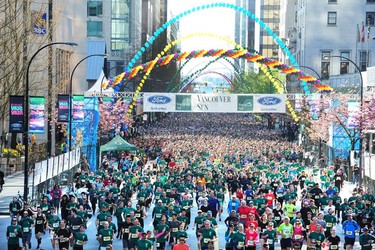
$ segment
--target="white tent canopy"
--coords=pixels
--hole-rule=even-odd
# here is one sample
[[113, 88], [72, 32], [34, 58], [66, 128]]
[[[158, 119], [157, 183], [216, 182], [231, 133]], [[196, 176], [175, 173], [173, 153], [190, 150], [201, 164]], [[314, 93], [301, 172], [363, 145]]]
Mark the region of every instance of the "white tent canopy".
[[99, 96], [101, 92], [101, 96], [112, 96], [114, 91], [113, 88], [109, 88], [105, 90], [102, 90], [101, 87], [102, 82], [106, 82], [107, 80], [103, 71], [104, 70], [102, 70], [97, 80], [93, 86], [88, 90], [86, 91], [84, 95], [89, 97], [92, 96]]

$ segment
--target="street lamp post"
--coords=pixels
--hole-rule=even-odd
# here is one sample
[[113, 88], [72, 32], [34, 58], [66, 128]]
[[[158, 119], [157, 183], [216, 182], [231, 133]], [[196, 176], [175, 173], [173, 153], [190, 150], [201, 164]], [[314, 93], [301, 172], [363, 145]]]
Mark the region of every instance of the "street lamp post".
[[69, 102], [69, 108], [70, 112], [69, 119], [69, 151], [73, 150], [72, 149], [72, 118], [73, 114], [72, 105], [73, 100], [72, 96], [73, 92], [72, 86], [73, 88], [73, 76], [78, 66], [85, 60], [91, 57], [95, 57], [95, 56], [107, 58], [109, 56], [106, 54], [93, 54], [88, 56], [87, 56], [80, 60], [75, 66], [71, 74], [70, 81], [70, 86], [69, 91], [70, 89], [69, 97], [70, 101]]
[[[356, 68], [360, 76], [360, 108], [364, 107], [363, 106], [363, 79], [362, 75], [361, 70], [357, 64], [355, 62], [348, 58], [343, 56], [333, 55], [327, 55], [323, 57], [326, 59], [333, 57], [340, 58], [341, 58], [346, 60], [352, 63]], [[360, 146], [359, 153], [359, 169], [360, 173], [359, 178], [359, 184], [361, 187], [362, 181], [362, 172], [363, 168], [362, 153], [363, 141], [361, 136], [362, 132], [362, 114], [361, 116], [361, 120], [359, 126], [359, 148]]]
[[29, 120], [29, 73], [31, 64], [33, 60], [39, 52], [47, 47], [55, 45], [67, 45], [72, 46], [74, 47], [79, 45], [77, 43], [69, 42], [54, 42], [45, 45], [38, 49], [32, 56], [28, 63], [27, 69], [26, 72], [26, 77], [25, 94], [24, 92], [25, 98], [25, 107], [24, 124], [23, 143], [25, 148], [24, 169], [24, 192], [23, 197], [25, 201], [27, 201], [28, 193], [29, 189], [28, 191], [29, 163], [28, 152], [29, 148], [28, 144]]

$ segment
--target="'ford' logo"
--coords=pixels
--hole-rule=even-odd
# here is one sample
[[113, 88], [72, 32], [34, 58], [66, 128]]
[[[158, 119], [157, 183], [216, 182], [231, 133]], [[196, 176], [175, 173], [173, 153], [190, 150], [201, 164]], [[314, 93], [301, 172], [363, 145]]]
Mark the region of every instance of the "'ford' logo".
[[170, 98], [166, 96], [156, 95], [157, 96], [152, 96], [147, 99], [150, 103], [157, 104], [166, 104], [172, 101], [171, 98]]
[[18, 123], [14, 123], [10, 125], [12, 126], [10, 127], [16, 128], [18, 128], [22, 127], [22, 124]]
[[280, 103], [281, 103], [282, 100], [279, 98], [270, 96], [266, 97], [268, 96], [264, 97], [263, 97], [259, 99], [258, 98], [258, 103], [262, 104], [263, 105], [271, 106], [272, 105], [276, 105]]

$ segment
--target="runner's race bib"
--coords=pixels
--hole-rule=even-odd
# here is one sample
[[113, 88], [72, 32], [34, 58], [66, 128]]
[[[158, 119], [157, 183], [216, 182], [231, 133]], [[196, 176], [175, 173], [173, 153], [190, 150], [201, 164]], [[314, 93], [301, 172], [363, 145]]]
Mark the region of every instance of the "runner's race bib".
[[332, 223], [327, 223], [326, 226], [327, 227], [331, 228], [333, 225]]
[[127, 228], [125, 228], [124, 231], [125, 233], [129, 233], [129, 229]]
[[83, 245], [83, 241], [79, 240], [77, 240], [76, 243], [76, 245]]
[[272, 245], [273, 243], [273, 239], [267, 239], [267, 244]]
[[351, 231], [346, 231], [347, 236], [348, 235], [352, 235], [354, 233]]
[[28, 233], [30, 230], [28, 227], [27, 228], [23, 228], [23, 232], [26, 233]]
[[103, 239], [103, 241], [110, 241], [111, 239], [111, 237], [109, 236], [104, 236]]
[[300, 235], [296, 235], [293, 237], [297, 240], [301, 239], [303, 237]]
[[238, 247], [242, 248], [244, 246], [244, 242], [238, 242]]
[[208, 238], [204, 238], [203, 240], [205, 244], [210, 243], [208, 242], [212, 239]]
[[247, 245], [252, 246], [254, 245], [254, 241], [250, 240], [249, 240], [247, 244]]
[[135, 234], [132, 234], [132, 238], [138, 238], [138, 234], [137, 233], [133, 233]]
[[330, 248], [333, 249], [338, 249], [338, 246], [336, 245], [331, 245]]
[[16, 234], [11, 232], [10, 234], [9, 232], [9, 237], [16, 237]]

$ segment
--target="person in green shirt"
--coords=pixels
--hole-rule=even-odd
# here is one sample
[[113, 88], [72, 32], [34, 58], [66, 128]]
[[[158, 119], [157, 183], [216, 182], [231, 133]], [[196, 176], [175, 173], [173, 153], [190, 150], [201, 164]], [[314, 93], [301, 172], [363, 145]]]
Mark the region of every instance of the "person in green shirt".
[[139, 222], [138, 219], [134, 219], [133, 221], [133, 225], [129, 227], [129, 240], [128, 245], [129, 249], [135, 249], [135, 246], [137, 246], [137, 243], [139, 239], [139, 235], [137, 234], [144, 232], [142, 227], [141, 227]]
[[293, 204], [294, 200], [292, 199], [290, 199], [287, 204], [285, 204], [284, 208], [286, 216], [291, 220], [294, 218], [294, 215], [296, 211], [296, 206]]
[[103, 228], [99, 230], [97, 240], [98, 238], [99, 243], [101, 248], [106, 248], [110, 245], [112, 245], [114, 234], [113, 230], [109, 228], [109, 224], [106, 220], [104, 223], [103, 221]]
[[292, 245], [292, 236], [294, 231], [293, 229], [293, 225], [290, 224], [290, 220], [287, 216], [286, 218], [285, 216], [284, 221], [277, 229], [277, 233], [281, 235], [281, 242], [280, 240], [281, 249], [291, 249]]
[[6, 235], [8, 242], [8, 250], [18, 250], [20, 246], [19, 245], [19, 240], [22, 236], [22, 231], [21, 226], [17, 225], [18, 221], [16, 217], [13, 217], [11, 221], [11, 225], [7, 227]]
[[22, 241], [23, 247], [27, 248], [26, 247], [26, 242], [28, 245], [29, 249], [31, 248], [31, 244], [32, 228], [35, 226], [34, 221], [29, 215], [27, 211], [24, 211], [21, 219], [19, 222], [20, 227], [21, 225], [22, 233]]
[[199, 249], [207, 249], [208, 245], [213, 242], [217, 240], [217, 237], [216, 232], [211, 226], [211, 224], [209, 220], [207, 220], [204, 222], [204, 226], [198, 234], [199, 236], [199, 243], [201, 248]]
[[366, 227], [362, 229], [363, 232], [364, 233], [359, 236], [359, 242], [361, 246], [361, 250], [369, 250], [373, 249], [372, 246], [372, 245], [375, 241], [375, 237], [373, 235], [369, 234], [368, 233], [368, 227], [367, 229]]
[[86, 227], [83, 225], [81, 225], [79, 231], [80, 232], [75, 233], [74, 236], [74, 245], [73, 250], [83, 250], [83, 246], [88, 242], [88, 238], [86, 232], [85, 234]]
[[146, 238], [147, 234], [148, 233], [143, 232], [141, 238], [138, 240], [137, 245], [137, 249], [140, 250], [152, 250], [153, 246], [152, 242], [150, 241]]
[[320, 224], [317, 224], [315, 230], [316, 231], [311, 232], [308, 237], [309, 239], [309, 247], [315, 247], [316, 250], [321, 250], [322, 248], [322, 244], [325, 238], [325, 235], [321, 232], [321, 228]]
[[275, 240], [277, 232], [276, 231], [273, 227], [275, 223], [269, 222], [267, 227], [265, 231], [263, 232], [262, 237], [263, 242], [264, 240], [263, 247], [268, 249], [269, 250], [274, 250], [275, 244]]
[[334, 213], [335, 212], [331, 209], [329, 209], [327, 215], [324, 215], [324, 220], [326, 223], [325, 237], [328, 238], [330, 236], [330, 232], [332, 228], [336, 226], [337, 221], [335, 216], [333, 215]]
[[166, 215], [163, 215], [159, 223], [156, 227], [155, 229], [156, 241], [156, 246], [157, 250], [164, 250], [165, 248], [166, 242], [170, 234], [170, 228], [166, 223]]
[[232, 243], [235, 249], [239, 249], [243, 250], [245, 249], [246, 241], [246, 235], [244, 231], [244, 227], [243, 224], [239, 224], [238, 227], [238, 231], [234, 233], [231, 237]]

